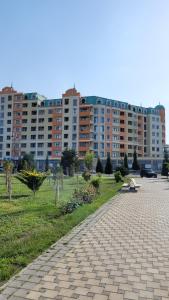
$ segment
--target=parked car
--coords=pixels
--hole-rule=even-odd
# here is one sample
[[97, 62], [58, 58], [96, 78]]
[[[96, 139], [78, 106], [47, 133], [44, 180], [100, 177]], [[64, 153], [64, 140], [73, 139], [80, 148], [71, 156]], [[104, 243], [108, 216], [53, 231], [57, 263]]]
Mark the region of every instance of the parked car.
[[153, 178], [157, 178], [157, 173], [155, 172], [151, 169], [142, 169], [140, 173], [141, 178], [142, 177]]

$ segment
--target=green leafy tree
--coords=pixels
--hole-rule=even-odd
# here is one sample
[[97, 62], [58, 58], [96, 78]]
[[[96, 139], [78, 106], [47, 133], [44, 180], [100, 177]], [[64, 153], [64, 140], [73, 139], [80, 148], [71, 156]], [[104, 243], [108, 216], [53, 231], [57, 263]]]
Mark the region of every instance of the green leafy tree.
[[92, 169], [94, 156], [93, 152], [89, 151], [87, 151], [84, 159], [85, 166], [88, 171], [91, 171]]
[[128, 169], [128, 158], [126, 153], [125, 152], [124, 159], [124, 168], [127, 169]]
[[74, 174], [75, 162], [77, 155], [75, 150], [73, 149], [65, 149], [62, 153], [61, 161], [61, 165], [63, 169], [64, 174], [71, 176], [75, 175]]
[[19, 158], [18, 163], [17, 171], [20, 172], [22, 170], [33, 170], [35, 169], [35, 165], [34, 156], [30, 153], [25, 153], [22, 158]]
[[112, 164], [110, 156], [110, 154], [108, 154], [107, 157], [105, 168], [105, 174], [112, 174], [113, 170], [112, 169]]
[[17, 179], [24, 184], [33, 192], [33, 193], [35, 197], [35, 193], [39, 190], [40, 187], [43, 183], [46, 178], [47, 178], [48, 174], [48, 173], [44, 172], [46, 173], [37, 172], [36, 170], [30, 171], [22, 170], [24, 171], [19, 172], [16, 176]]
[[12, 162], [10, 161], [4, 161], [3, 166], [5, 174], [5, 179], [7, 191], [9, 199], [10, 200], [11, 200], [12, 194], [12, 174], [14, 166]]
[[140, 170], [140, 166], [139, 166], [137, 158], [137, 153], [135, 148], [133, 155], [133, 159], [132, 168], [134, 170]]
[[102, 163], [100, 159], [100, 157], [98, 157], [96, 168], [96, 173], [103, 173], [103, 168]]
[[165, 149], [164, 152], [164, 157], [162, 166], [161, 175], [163, 176], [167, 176], [168, 178], [168, 172], [169, 172], [168, 168], [169, 160], [168, 153]]

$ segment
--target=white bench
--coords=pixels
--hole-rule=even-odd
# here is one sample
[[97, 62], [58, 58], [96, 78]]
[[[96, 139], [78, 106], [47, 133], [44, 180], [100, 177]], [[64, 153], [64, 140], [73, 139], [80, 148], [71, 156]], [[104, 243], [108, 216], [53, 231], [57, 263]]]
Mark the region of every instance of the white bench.
[[122, 186], [122, 190], [123, 190], [126, 191], [124, 190], [131, 191], [136, 191], [139, 187], [140, 189], [141, 185], [136, 183], [135, 179], [133, 178], [132, 177], [129, 183], [124, 183]]

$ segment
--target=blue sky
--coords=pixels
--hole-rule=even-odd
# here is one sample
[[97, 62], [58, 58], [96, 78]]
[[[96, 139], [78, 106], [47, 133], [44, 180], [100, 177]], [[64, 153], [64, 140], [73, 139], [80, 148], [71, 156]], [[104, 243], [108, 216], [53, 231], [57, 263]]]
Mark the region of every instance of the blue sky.
[[0, 0], [0, 88], [12, 82], [15, 88], [20, 91], [36, 91], [49, 97], [60, 97], [62, 92], [76, 84], [76, 88], [84, 95], [97, 95], [121, 100], [145, 106], [154, 106], [160, 102], [166, 106], [168, 120], [169, 112], [169, 0], [163, 0], [47, 0]]

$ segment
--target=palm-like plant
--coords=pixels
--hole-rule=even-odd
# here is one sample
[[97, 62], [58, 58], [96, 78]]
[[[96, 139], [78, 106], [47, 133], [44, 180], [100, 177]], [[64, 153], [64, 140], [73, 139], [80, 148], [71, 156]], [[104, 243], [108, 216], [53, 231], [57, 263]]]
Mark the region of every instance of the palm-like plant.
[[42, 184], [47, 177], [48, 175], [49, 174], [45, 172], [45, 173], [38, 172], [34, 170], [32, 171], [23, 171], [19, 172], [16, 176], [17, 179], [24, 184], [33, 192], [33, 193], [35, 197], [35, 194], [39, 189]]

